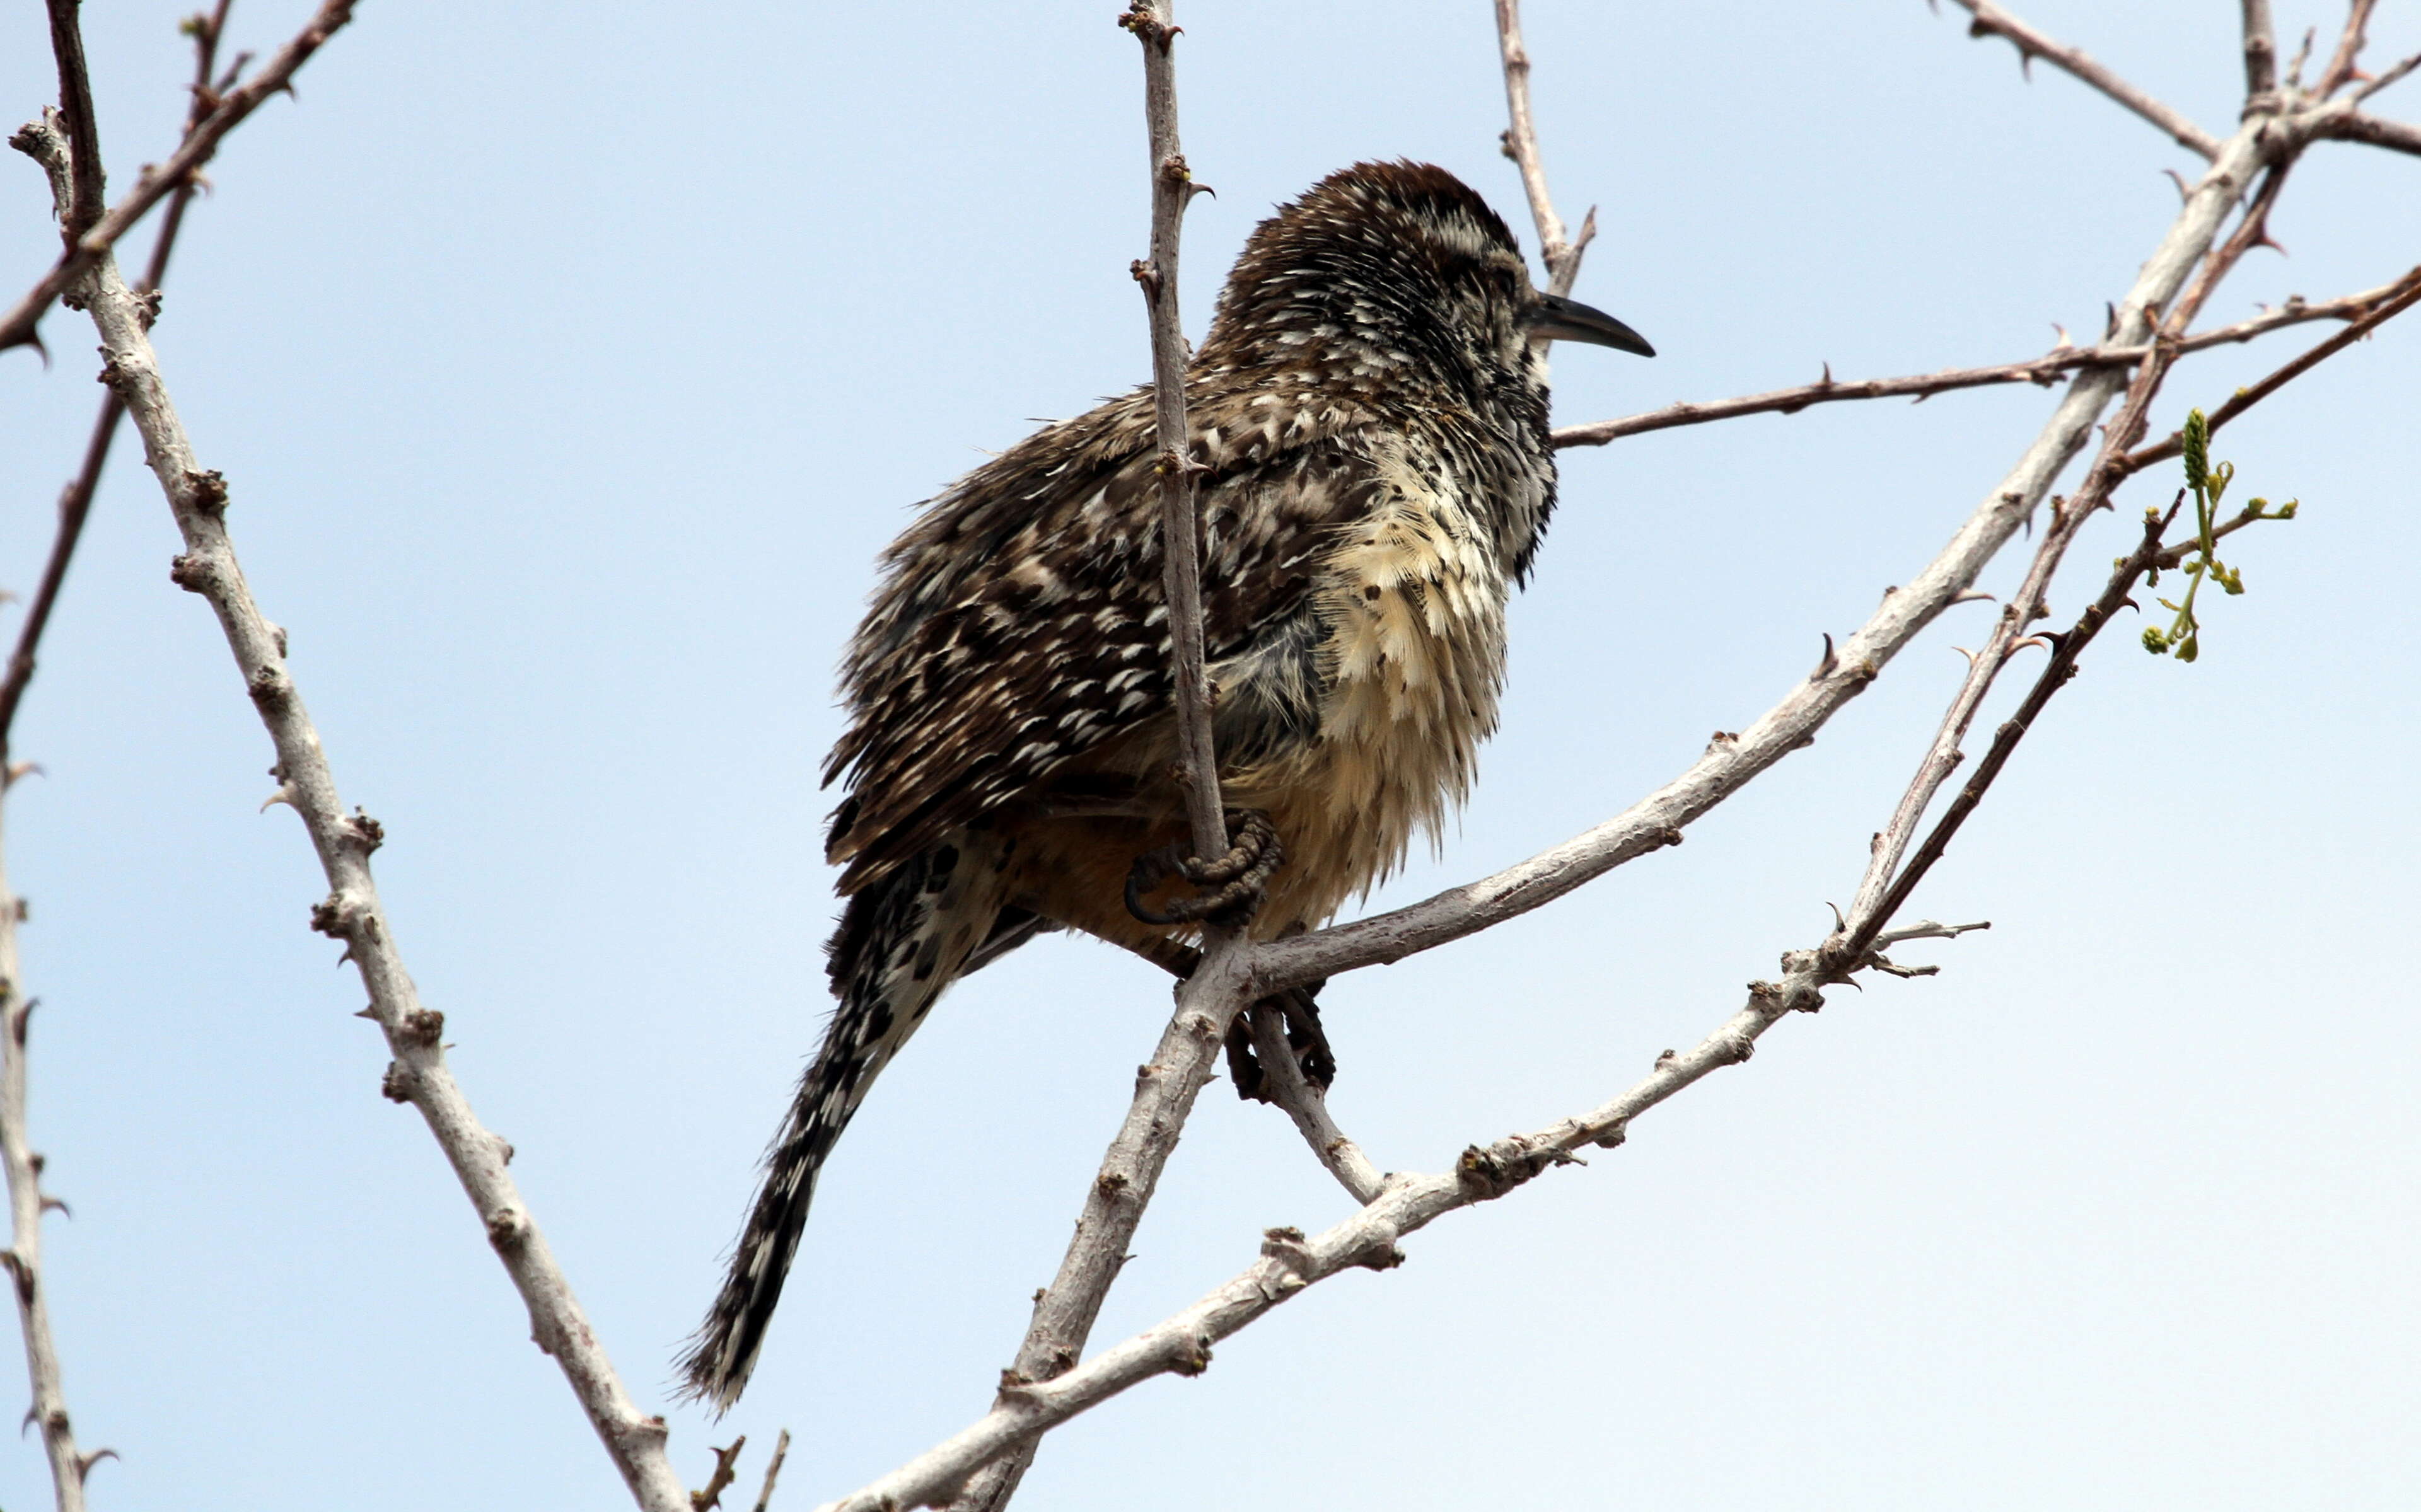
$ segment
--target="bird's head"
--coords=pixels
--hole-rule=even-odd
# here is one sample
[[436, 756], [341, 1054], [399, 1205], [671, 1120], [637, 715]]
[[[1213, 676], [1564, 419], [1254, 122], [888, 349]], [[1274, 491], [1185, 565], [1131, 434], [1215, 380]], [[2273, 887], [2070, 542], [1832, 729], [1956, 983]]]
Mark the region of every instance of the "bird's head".
[[1198, 362], [1212, 368], [1306, 371], [1328, 382], [1384, 383], [1431, 374], [1456, 383], [1492, 384], [1510, 377], [1539, 382], [1536, 337], [1588, 342], [1652, 357], [1653, 348], [1627, 325], [1597, 309], [1537, 289], [1506, 223], [1467, 185], [1441, 167], [1399, 162], [1358, 164], [1333, 174], [1256, 228], [1225, 288]]

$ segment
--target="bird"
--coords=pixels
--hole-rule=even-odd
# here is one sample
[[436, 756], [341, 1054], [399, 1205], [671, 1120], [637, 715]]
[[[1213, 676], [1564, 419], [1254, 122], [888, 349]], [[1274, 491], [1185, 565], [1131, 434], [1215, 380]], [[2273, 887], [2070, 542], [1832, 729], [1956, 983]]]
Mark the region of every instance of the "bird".
[[[1614, 316], [1533, 287], [1515, 235], [1476, 192], [1443, 167], [1401, 161], [1361, 163], [1328, 176], [1253, 230], [1185, 371], [1189, 459], [1197, 471], [1204, 631], [1221, 794], [1240, 834], [1228, 869], [1189, 868], [1215, 881], [1249, 869], [1250, 898], [1220, 904], [1255, 939], [1314, 928], [1388, 875], [1471, 789], [1478, 746], [1497, 726], [1509, 591], [1527, 583], [1557, 495], [1543, 348], [1556, 338], [1654, 356], [1652, 346]], [[840, 667], [849, 724], [823, 769], [844, 790], [826, 834], [845, 907], [827, 951], [835, 1010], [764, 1161], [758, 1190], [709, 1315], [677, 1362], [683, 1393], [723, 1411], [736, 1402], [756, 1364], [824, 1161], [870, 1086], [950, 985], [1046, 931], [1079, 931], [1189, 973], [1205, 907], [1188, 908], [1188, 866], [1146, 863], [1185, 851], [1163, 569], [1153, 390], [1147, 385], [1039, 430], [937, 494], [882, 556], [880, 582]], [[1312, 1020], [1307, 1056], [1326, 1053]]]

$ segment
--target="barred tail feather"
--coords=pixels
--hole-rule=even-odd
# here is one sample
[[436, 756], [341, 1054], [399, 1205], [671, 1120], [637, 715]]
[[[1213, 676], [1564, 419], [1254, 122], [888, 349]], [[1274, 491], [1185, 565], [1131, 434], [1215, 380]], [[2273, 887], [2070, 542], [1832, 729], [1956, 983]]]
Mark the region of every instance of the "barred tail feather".
[[733, 1406], [748, 1381], [802, 1234], [819, 1173], [876, 1077], [914, 1031], [943, 991], [965, 969], [1002, 916], [1002, 865], [984, 837], [959, 834], [851, 897], [828, 950], [832, 989], [836, 1001], [821, 1046], [801, 1081], [791, 1109], [764, 1158], [762, 1181], [710, 1314], [677, 1360], [684, 1395], [710, 1402], [718, 1413]]

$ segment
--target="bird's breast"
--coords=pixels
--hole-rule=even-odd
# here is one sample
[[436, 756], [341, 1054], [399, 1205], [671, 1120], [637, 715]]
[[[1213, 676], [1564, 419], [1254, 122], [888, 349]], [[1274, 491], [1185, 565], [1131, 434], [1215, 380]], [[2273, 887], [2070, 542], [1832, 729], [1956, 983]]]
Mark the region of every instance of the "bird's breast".
[[1464, 799], [1475, 774], [1477, 744], [1495, 729], [1504, 666], [1507, 577], [1492, 533], [1460, 491], [1406, 469], [1382, 491], [1379, 505], [1339, 535], [1322, 562], [1313, 591], [1323, 635], [1315, 651], [1320, 677], [1318, 734], [1235, 774], [1227, 785], [1233, 803], [1269, 812], [1288, 850], [1288, 864], [1272, 884], [1266, 917], [1315, 926], [1398, 866], [1419, 831], [1438, 837], [1448, 809]]

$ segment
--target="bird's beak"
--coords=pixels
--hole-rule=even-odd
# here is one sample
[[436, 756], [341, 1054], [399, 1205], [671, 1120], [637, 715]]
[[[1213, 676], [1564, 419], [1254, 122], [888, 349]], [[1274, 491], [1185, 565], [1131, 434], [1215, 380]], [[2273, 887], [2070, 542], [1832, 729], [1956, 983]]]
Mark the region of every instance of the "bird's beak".
[[1625, 323], [1592, 306], [1553, 294], [1542, 294], [1525, 320], [1534, 335], [1553, 339], [1602, 345], [1646, 357], [1655, 356], [1653, 346]]

